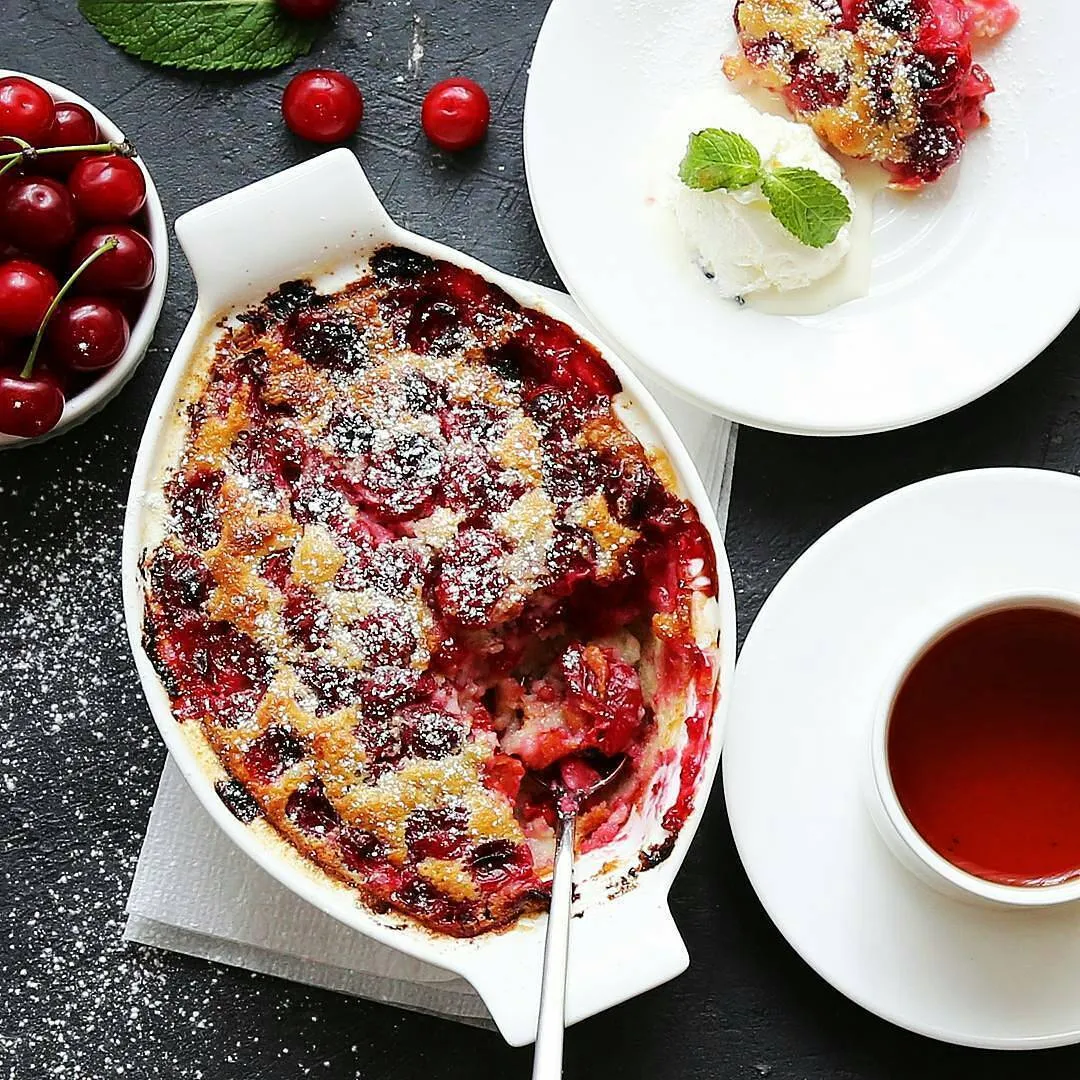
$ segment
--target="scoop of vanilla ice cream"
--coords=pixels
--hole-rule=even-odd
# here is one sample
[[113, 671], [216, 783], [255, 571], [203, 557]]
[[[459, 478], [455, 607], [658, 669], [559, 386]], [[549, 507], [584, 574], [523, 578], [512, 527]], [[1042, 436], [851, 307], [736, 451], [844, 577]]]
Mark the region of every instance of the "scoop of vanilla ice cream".
[[670, 208], [700, 268], [715, 278], [716, 287], [726, 296], [738, 296], [769, 288], [787, 291], [805, 286], [835, 270], [850, 248], [850, 223], [844, 226], [831, 244], [819, 249], [802, 244], [775, 219], [758, 183], [742, 190], [705, 192], [687, 187], [677, 176], [691, 134], [709, 127], [737, 132], [756, 146], [764, 165], [811, 168], [838, 186], [853, 207], [855, 197], [838, 163], [824, 150], [809, 127], [779, 116], [762, 113], [736, 94], [719, 90], [683, 103], [666, 121], [662, 151], [665, 170], [659, 196]]

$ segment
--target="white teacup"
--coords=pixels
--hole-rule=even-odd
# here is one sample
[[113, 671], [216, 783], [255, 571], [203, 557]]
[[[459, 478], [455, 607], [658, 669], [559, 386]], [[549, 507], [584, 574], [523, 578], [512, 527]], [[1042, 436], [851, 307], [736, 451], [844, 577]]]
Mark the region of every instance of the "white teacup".
[[890, 849], [907, 868], [940, 892], [959, 899], [1013, 909], [1046, 908], [1080, 899], [1080, 877], [1059, 883], [1004, 884], [984, 879], [957, 866], [934, 849], [918, 832], [903, 809], [894, 786], [888, 755], [889, 728], [896, 699], [909, 674], [931, 649], [953, 631], [978, 617], [1008, 609], [1043, 609], [1063, 611], [1080, 618], [1080, 598], [1042, 589], [999, 594], [959, 609], [920, 634], [911, 647], [903, 650], [884, 685], [869, 736], [868, 804], [876, 826]]

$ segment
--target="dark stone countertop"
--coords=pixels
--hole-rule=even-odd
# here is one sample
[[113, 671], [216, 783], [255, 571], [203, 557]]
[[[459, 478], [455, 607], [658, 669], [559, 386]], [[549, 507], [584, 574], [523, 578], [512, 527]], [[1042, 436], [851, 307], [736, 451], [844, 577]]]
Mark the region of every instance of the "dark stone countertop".
[[[119, 942], [123, 906], [164, 753], [137, 684], [123, 630], [117, 568], [127, 478], [152, 395], [194, 299], [191, 277], [177, 249], [167, 305], [153, 348], [135, 379], [108, 409], [77, 432], [43, 446], [0, 456], [0, 1075], [8, 1080], [182, 1077], [186, 1080], [265, 1080], [306, 1076], [387, 1080], [529, 1075], [529, 1052], [508, 1049], [492, 1034]], [[287, 135], [277, 115], [280, 93], [292, 71], [315, 63], [340, 67], [356, 76], [367, 97], [367, 116], [355, 147], [389, 210], [402, 224], [451, 243], [508, 272], [557, 285], [532, 219], [521, 160], [520, 127], [529, 53], [544, 12], [544, 0], [344, 0], [340, 16], [306, 63], [257, 76], [191, 76], [144, 65], [112, 49], [76, 13], [74, 0], [1, 0], [0, 63], [64, 83], [108, 111], [136, 141], [156, 177], [168, 217], [314, 153]], [[718, 788], [672, 899], [693, 959], [691, 971], [673, 983], [569, 1031], [567, 1076], [794, 1079], [934, 1076], [1073, 1077], [1080, 1068], [1080, 1049], [1011, 1055], [959, 1050], [904, 1033], [864, 1013], [820, 981], [788, 948], [760, 908], [738, 863]], [[908, 482], [954, 469], [994, 465], [1027, 465], [1075, 471], [1080, 464], [1080, 329], [1075, 322], [1051, 349], [1006, 386], [948, 418], [892, 435], [816, 441], [741, 431], [728, 541], [743, 632], [785, 569], [823, 531], [868, 500]], [[430, 149], [418, 127], [419, 104], [426, 85], [449, 74], [470, 74], [487, 86], [495, 109], [487, 147], [456, 162]], [[418, 81], [406, 69], [415, 28], [426, 44]]]

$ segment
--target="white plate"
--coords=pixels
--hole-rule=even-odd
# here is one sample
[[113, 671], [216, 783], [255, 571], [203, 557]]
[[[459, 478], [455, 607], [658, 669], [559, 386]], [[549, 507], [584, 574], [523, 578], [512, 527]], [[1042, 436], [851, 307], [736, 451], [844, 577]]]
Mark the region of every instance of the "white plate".
[[963, 603], [996, 591], [1057, 589], [1080, 592], [1080, 479], [1061, 473], [1005, 468], [956, 474], [916, 484], [870, 504], [827, 533], [787, 573], [759, 613], [738, 661], [723, 759], [725, 798], [737, 847], [757, 895], [787, 940], [817, 972], [859, 1005], [902, 1027], [949, 1042], [991, 1048], [1037, 1048], [1080, 1041], [1080, 903], [1042, 911], [1000, 911], [954, 900], [932, 890], [897, 861], [871, 822], [864, 785], [874, 704], [899, 648]]
[[542, 27], [533, 60], [525, 107], [525, 156], [534, 210], [551, 258], [573, 296], [601, 330], [677, 391], [709, 409], [754, 426], [803, 434], [855, 434], [901, 427], [950, 411], [982, 395], [1019, 370], [1052, 341], [1080, 306], [1080, 277], [1074, 270], [1080, 225], [1067, 193], [1080, 165], [1080, 140], [1073, 138], [1080, 107], [1075, 54], [1080, 35], [1080, 6], [1072, 0], [1022, 0], [1022, 21], [982, 58], [999, 89], [987, 100], [992, 124], [972, 136], [961, 161], [936, 187], [914, 197], [888, 192], [878, 198], [871, 294], [820, 316], [790, 317], [764, 314], [718, 297], [669, 226], [662, 205], [647, 205], [651, 143], [674, 102], [725, 83], [720, 61], [736, 47], [731, 0], [555, 0]]

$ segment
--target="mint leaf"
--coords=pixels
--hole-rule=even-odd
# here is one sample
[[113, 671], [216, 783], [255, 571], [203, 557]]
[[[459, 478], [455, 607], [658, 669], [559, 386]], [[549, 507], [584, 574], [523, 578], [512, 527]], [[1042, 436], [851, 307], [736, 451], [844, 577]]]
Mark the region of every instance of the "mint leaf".
[[812, 169], [793, 167], [779, 167], [761, 174], [761, 186], [775, 218], [802, 243], [815, 248], [822, 248], [833, 242], [844, 224], [850, 221], [852, 212], [847, 199], [840, 188]]
[[275, 0], [79, 0], [79, 9], [107, 40], [141, 59], [161, 65], [197, 70], [258, 70], [280, 66], [311, 50], [318, 27], [288, 19], [279, 11]]
[[714, 128], [708, 128], [691, 135], [686, 153], [679, 167], [679, 177], [689, 188], [711, 191], [721, 188], [731, 190], [748, 187], [761, 177], [761, 158], [755, 146], [744, 137], [732, 132]]

